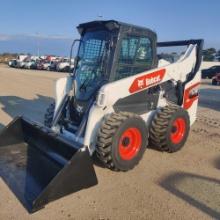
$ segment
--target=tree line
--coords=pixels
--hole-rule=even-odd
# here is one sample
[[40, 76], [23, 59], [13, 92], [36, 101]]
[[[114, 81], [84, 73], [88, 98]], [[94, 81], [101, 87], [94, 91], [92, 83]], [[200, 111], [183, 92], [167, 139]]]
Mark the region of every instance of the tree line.
[[[203, 60], [206, 61], [220, 61], [220, 50], [217, 50], [214, 48], [203, 49]], [[174, 53], [162, 53], [159, 55], [160, 57], [169, 61], [173, 62], [177, 59], [178, 55], [176, 52], [172, 52]], [[0, 54], [0, 62], [8, 61], [10, 59], [16, 58], [18, 54], [16, 53], [4, 53]], [[183, 54], [184, 52], [180, 53]]]
[[206, 61], [220, 61], [220, 50], [216, 50], [215, 48], [207, 48], [209, 49], [204, 49], [203, 52], [203, 60]]

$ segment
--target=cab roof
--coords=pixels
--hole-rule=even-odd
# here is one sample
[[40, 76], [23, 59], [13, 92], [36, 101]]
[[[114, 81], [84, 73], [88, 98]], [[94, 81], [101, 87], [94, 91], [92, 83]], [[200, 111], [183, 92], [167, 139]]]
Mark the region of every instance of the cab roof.
[[87, 31], [99, 29], [105, 29], [111, 31], [123, 29], [121, 30], [129, 30], [129, 32], [136, 32], [144, 34], [142, 35], [148, 34], [150, 33], [156, 37], [156, 33], [151, 30], [147, 28], [135, 25], [122, 22], [114, 20], [97, 20], [89, 22], [80, 24], [79, 24], [77, 28], [80, 34], [82, 35]]

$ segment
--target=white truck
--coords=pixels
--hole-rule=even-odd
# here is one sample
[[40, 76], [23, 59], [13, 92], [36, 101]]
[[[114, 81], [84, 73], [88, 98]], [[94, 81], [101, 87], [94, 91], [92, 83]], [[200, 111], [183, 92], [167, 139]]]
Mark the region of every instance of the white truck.
[[70, 60], [68, 58], [64, 58], [62, 61], [57, 64], [57, 71], [62, 72], [70, 72], [68, 71], [73, 70], [74, 66], [74, 59], [71, 59], [71, 66], [70, 64]]
[[30, 56], [26, 55], [18, 55], [16, 59], [17, 61], [17, 67], [20, 68], [24, 68], [25, 66], [25, 60]]

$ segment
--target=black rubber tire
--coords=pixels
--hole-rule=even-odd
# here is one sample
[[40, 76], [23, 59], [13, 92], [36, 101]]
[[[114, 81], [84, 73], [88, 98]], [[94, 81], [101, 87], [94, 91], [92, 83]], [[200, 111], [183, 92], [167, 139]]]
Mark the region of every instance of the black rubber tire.
[[52, 124], [54, 114], [55, 108], [55, 102], [51, 103], [47, 109], [45, 114], [44, 117], [44, 124], [45, 126], [50, 128]]
[[[180, 107], [175, 105], [170, 105], [172, 106], [166, 106], [160, 109], [155, 115], [152, 121], [150, 128], [149, 136], [150, 144], [157, 148], [157, 149], [161, 151], [165, 151], [171, 153], [175, 152], [181, 149], [184, 145], [188, 137], [189, 132], [190, 128], [190, 123], [189, 116], [187, 111]], [[177, 144], [173, 143], [171, 139], [171, 133], [173, 128], [173, 124], [174, 122], [177, 118], [181, 118], [184, 119], [185, 123], [185, 132], [183, 136], [181, 141]]]
[[[120, 112], [116, 113], [113, 113], [106, 117], [103, 121], [100, 127], [97, 137], [96, 151], [96, 155], [103, 164], [107, 167], [112, 170], [119, 171], [127, 171], [133, 168], [138, 164], [141, 159], [148, 144], [148, 131], [145, 123], [140, 116], [132, 113], [124, 112]], [[136, 128], [140, 131], [141, 135], [141, 146], [138, 152], [134, 157], [129, 160], [125, 160], [121, 158], [119, 151], [119, 144], [120, 138], [124, 131], [131, 127]]]
[[213, 79], [212, 81], [212, 85], [217, 85], [217, 81]]

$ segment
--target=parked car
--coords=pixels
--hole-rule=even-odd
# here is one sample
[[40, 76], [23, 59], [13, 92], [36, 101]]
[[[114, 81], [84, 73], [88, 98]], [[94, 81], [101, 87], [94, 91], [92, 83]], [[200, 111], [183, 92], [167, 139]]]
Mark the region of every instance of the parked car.
[[65, 58], [54, 56], [42, 56], [22, 55], [18, 55], [16, 58], [9, 61], [8, 65], [12, 67], [28, 69], [46, 70], [55, 71], [66, 72], [73, 71], [74, 67], [74, 59], [71, 59], [71, 66], [70, 64], [70, 60], [69, 58]]
[[29, 69], [36, 69], [36, 61], [34, 60], [29, 60], [24, 62], [25, 64], [24, 63], [24, 68]]
[[202, 70], [202, 77], [203, 79], [207, 78], [211, 79], [218, 73], [220, 73], [220, 66], [213, 66], [207, 69]]
[[60, 72], [64, 72], [65, 70], [69, 65], [69, 60], [68, 59], [64, 59], [59, 62], [58, 63], [56, 69], [56, 70]]
[[38, 61], [36, 64], [36, 69], [39, 70], [43, 70], [44, 68], [43, 64], [45, 63], [42, 61]]
[[49, 61], [45, 61], [47, 62], [43, 62], [43, 70], [50, 70], [50, 68], [51, 62]]
[[71, 60], [71, 66], [70, 63], [69, 59], [63, 59], [62, 61], [57, 64], [57, 71], [62, 72], [69, 72], [70, 70], [72, 71], [74, 67], [73, 62], [74, 64], [74, 60], [72, 58]]
[[220, 85], [220, 73], [217, 73], [212, 79], [212, 85]]
[[49, 67], [49, 70], [52, 71], [56, 71], [58, 62], [55, 61], [51, 61], [51, 63]]
[[17, 60], [15, 59], [13, 59], [9, 61], [8, 64], [9, 66], [15, 68], [17, 65]]
[[36, 61], [32, 62], [32, 63], [30, 67], [30, 69], [35, 69], [36, 71], [37, 67], [37, 61]]
[[16, 59], [17, 62], [16, 67], [19, 68], [24, 68], [25, 67], [25, 63], [29, 58], [29, 56], [27, 55], [18, 55]]
[[25, 64], [25, 62], [23, 61], [17, 61], [17, 65], [15, 66], [18, 68], [22, 68], [20, 69], [24, 68]]

